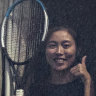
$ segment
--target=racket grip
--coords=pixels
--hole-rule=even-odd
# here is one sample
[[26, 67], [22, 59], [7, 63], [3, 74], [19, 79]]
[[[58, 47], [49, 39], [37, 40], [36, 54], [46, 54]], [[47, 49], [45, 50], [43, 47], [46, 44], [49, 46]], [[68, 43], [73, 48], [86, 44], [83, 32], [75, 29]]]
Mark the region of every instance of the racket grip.
[[24, 96], [24, 90], [22, 89], [17, 89], [16, 92], [16, 96]]

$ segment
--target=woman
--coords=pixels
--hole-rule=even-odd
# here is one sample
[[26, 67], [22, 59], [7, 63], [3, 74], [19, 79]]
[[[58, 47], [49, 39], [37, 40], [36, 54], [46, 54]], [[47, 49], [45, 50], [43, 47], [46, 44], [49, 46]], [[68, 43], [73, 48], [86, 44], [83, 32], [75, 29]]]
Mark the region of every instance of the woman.
[[[40, 71], [38, 71], [37, 74], [39, 73], [40, 74], [35, 77], [37, 78], [36, 81], [40, 81], [38, 83], [31, 86], [30, 91], [31, 96], [94, 96], [93, 91], [93, 89], [91, 77], [88, 71], [87, 72], [86, 64], [86, 60], [87, 56], [83, 56], [80, 60], [80, 50], [81, 50], [79, 41], [77, 41], [81, 38], [78, 38], [77, 34], [71, 29], [69, 28], [60, 27], [56, 28], [52, 29], [54, 30], [49, 31], [45, 39], [44, 44], [44, 51], [45, 55], [40, 54], [42, 58], [46, 57], [41, 65], [41, 63], [40, 62], [39, 65], [35, 65], [40, 67], [36, 69]], [[41, 75], [40, 73], [41, 71]], [[47, 62], [44, 62], [45, 61]], [[48, 67], [45, 67], [46, 66]]]

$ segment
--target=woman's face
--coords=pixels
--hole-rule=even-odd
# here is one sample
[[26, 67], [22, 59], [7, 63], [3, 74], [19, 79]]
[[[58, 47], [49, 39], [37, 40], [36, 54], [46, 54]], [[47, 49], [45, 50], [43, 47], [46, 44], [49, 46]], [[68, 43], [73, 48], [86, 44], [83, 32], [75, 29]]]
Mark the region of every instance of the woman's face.
[[48, 63], [51, 67], [51, 69], [61, 71], [67, 69], [72, 65], [73, 65], [74, 61], [75, 61], [76, 51], [76, 45], [74, 40], [70, 33], [69, 33], [65, 30], [66, 31], [62, 30], [60, 31], [53, 32], [53, 33], [49, 39], [47, 44], [46, 47], [46, 58]]

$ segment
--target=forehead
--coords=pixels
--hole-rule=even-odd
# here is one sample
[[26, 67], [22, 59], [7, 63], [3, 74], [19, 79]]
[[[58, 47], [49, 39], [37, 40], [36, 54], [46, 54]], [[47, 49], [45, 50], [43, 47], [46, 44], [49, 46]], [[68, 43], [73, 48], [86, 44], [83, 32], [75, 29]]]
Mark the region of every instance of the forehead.
[[49, 41], [54, 41], [55, 40], [56, 41], [61, 40], [65, 40], [74, 41], [74, 39], [70, 33], [65, 30], [59, 30], [61, 31], [57, 31], [53, 32], [49, 39]]

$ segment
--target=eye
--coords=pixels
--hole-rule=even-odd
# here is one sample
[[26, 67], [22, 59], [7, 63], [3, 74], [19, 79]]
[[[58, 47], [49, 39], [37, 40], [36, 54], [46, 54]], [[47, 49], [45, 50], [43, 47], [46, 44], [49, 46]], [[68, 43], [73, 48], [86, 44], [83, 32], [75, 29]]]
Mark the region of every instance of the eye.
[[63, 48], [68, 49], [71, 45], [72, 44], [63, 44]]
[[52, 49], [56, 48], [56, 44], [47, 44], [47, 47]]

